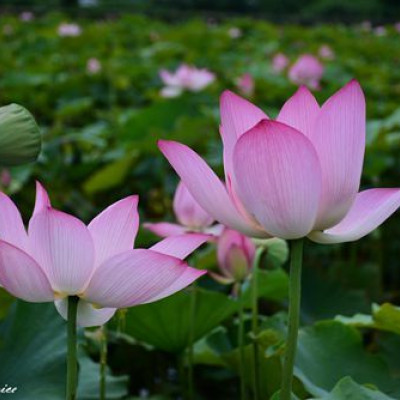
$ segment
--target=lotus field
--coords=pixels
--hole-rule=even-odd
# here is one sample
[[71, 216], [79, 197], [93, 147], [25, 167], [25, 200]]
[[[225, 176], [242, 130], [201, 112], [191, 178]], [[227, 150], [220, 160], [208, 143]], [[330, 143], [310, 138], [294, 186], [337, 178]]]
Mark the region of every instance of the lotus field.
[[51, 13], [42, 15], [26, 12], [0, 15], [1, 60], [0, 78], [0, 397], [18, 400], [62, 400], [400, 400], [400, 217], [397, 210], [400, 206], [400, 24], [376, 25], [367, 21], [360, 24], [281, 25], [250, 18], [189, 18], [170, 21], [131, 14], [93, 18]]

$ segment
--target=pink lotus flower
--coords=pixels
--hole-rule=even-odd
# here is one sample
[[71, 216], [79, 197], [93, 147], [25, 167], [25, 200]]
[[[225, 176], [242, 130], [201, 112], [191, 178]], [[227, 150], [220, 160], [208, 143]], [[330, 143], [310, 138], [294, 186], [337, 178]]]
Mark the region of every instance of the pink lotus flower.
[[93, 75], [98, 73], [101, 71], [102, 67], [101, 63], [100, 62], [97, 58], [90, 58], [87, 62], [86, 68], [88, 73]]
[[162, 89], [161, 94], [164, 97], [175, 97], [181, 94], [186, 89], [195, 92], [202, 90], [215, 80], [215, 74], [214, 74], [206, 69], [198, 69], [198, 68], [182, 64], [176, 71], [174, 74], [164, 69], [160, 70], [160, 77], [166, 86], [166, 87]]
[[82, 32], [81, 28], [79, 25], [72, 23], [61, 23], [58, 28], [58, 35], [62, 37], [74, 37], [79, 36]]
[[327, 45], [322, 45], [319, 49], [318, 53], [320, 57], [324, 59], [331, 60], [335, 58], [335, 55], [331, 47]]
[[242, 94], [246, 96], [251, 96], [254, 92], [254, 87], [255, 85], [253, 77], [248, 73], [246, 73], [241, 76], [238, 79], [236, 84], [241, 94]]
[[337, 243], [357, 240], [371, 232], [390, 216], [400, 206], [400, 189], [370, 189], [358, 193], [365, 148], [365, 100], [362, 90], [356, 81], [351, 81], [330, 98], [320, 107], [314, 97], [306, 87], [301, 87], [283, 106], [276, 121], [269, 120], [264, 112], [246, 100], [228, 91], [221, 96], [221, 133], [224, 146], [225, 185], [192, 149], [179, 143], [170, 141], [159, 141], [159, 147], [176, 171], [200, 206], [218, 221], [249, 236], [263, 237], [274, 236], [286, 239], [294, 239], [308, 236], [311, 240], [322, 243]]
[[277, 53], [273, 58], [272, 63], [272, 67], [275, 72], [278, 73], [283, 72], [281, 71], [285, 70], [289, 63], [289, 58], [288, 60], [287, 56], [282, 53]]
[[252, 268], [256, 249], [254, 244], [251, 239], [236, 231], [226, 228], [218, 239], [218, 246], [217, 250], [218, 262], [220, 273], [210, 273], [212, 277], [222, 284], [229, 284], [242, 282], [250, 275]]
[[385, 36], [387, 35], [387, 31], [385, 27], [383, 26], [379, 26], [374, 29], [374, 32], [376, 36], [381, 36], [379, 37]]
[[54, 301], [60, 314], [67, 318], [67, 296], [80, 296], [77, 321], [80, 326], [91, 326], [102, 325], [110, 319], [117, 309], [155, 301], [170, 295], [190, 284], [206, 272], [191, 268], [181, 260], [207, 240], [203, 236], [194, 234], [168, 238], [158, 243], [149, 249], [131, 249], [137, 233], [139, 221], [137, 209], [138, 196], [130, 196], [115, 203], [103, 211], [86, 226], [77, 218], [52, 208], [47, 194], [41, 185], [37, 184], [36, 205], [26, 233], [19, 211], [9, 197], [0, 192], [0, 284], [13, 295], [29, 302], [49, 302]]
[[320, 88], [320, 81], [323, 75], [324, 68], [320, 61], [315, 57], [309, 54], [305, 54], [300, 56], [297, 61], [293, 64], [289, 70], [288, 75], [291, 82], [297, 85], [305, 85], [312, 89], [316, 90]]
[[200, 232], [205, 234], [207, 239], [211, 238], [212, 235], [219, 235], [223, 229], [221, 225], [212, 226], [214, 219], [206, 212], [198, 204], [182, 182], [180, 182], [176, 190], [173, 202], [173, 209], [177, 220], [179, 224], [165, 222], [157, 223], [145, 223], [144, 227], [148, 229], [157, 235], [162, 237], [166, 237], [185, 234], [191, 232]]

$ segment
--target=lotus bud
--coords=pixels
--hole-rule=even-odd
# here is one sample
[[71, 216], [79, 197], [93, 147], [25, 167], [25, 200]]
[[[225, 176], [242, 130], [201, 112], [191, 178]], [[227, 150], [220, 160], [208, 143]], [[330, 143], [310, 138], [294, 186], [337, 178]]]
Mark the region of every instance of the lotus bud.
[[23, 107], [17, 104], [11, 104], [6, 106], [0, 107], [0, 166], [14, 166], [35, 161], [41, 149], [41, 138], [39, 128], [30, 112]]
[[212, 275], [219, 283], [227, 284], [243, 282], [249, 275], [251, 271], [255, 252], [255, 246], [251, 239], [236, 231], [229, 229], [225, 229], [219, 238], [217, 251], [219, 268], [219, 273], [213, 273]]

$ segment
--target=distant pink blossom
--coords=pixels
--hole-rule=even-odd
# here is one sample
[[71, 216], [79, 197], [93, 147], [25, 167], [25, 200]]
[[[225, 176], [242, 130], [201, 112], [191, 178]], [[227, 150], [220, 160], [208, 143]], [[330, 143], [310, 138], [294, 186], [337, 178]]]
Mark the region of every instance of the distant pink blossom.
[[64, 37], [74, 37], [79, 36], [83, 32], [82, 31], [80, 26], [74, 23], [61, 23], [58, 28], [58, 32], [59, 36]]
[[4, 167], [1, 171], [0, 176], [0, 182], [3, 187], [7, 187], [10, 186], [12, 179], [12, 177], [9, 169], [5, 168]]
[[29, 302], [54, 302], [59, 313], [66, 319], [68, 296], [79, 296], [77, 323], [81, 326], [95, 326], [102, 325], [112, 317], [117, 309], [156, 301], [172, 294], [189, 285], [206, 272], [189, 267], [182, 259], [206, 241], [205, 236], [194, 234], [181, 235], [162, 240], [149, 249], [134, 249], [133, 244], [139, 227], [138, 196], [129, 196], [111, 205], [98, 215], [87, 225], [75, 217], [57, 210], [52, 207], [46, 191], [41, 185], [37, 184], [36, 201], [34, 211], [29, 223], [29, 231], [25, 229], [19, 210], [8, 196], [0, 192], [0, 284], [14, 296]]
[[28, 22], [33, 20], [34, 18], [34, 14], [32, 12], [28, 11], [25, 11], [21, 13], [19, 17], [21, 21]]
[[242, 36], [242, 32], [240, 28], [236, 27], [232, 27], [228, 30], [228, 34], [230, 38], [236, 39]]
[[386, 36], [387, 32], [386, 28], [383, 26], [377, 26], [374, 30], [374, 34], [377, 36]]
[[324, 59], [331, 60], [335, 58], [335, 54], [331, 47], [328, 45], [322, 45], [319, 49], [318, 53], [320, 57]]
[[236, 84], [241, 94], [245, 95], [246, 96], [250, 96], [254, 93], [255, 83], [253, 78], [250, 73], [245, 73], [238, 78]]
[[397, 22], [394, 26], [395, 30], [400, 33], [400, 22]]
[[218, 239], [217, 246], [217, 254], [219, 271], [210, 273], [211, 276], [219, 282], [223, 284], [241, 283], [250, 275], [256, 250], [255, 245], [251, 239], [236, 231], [226, 228], [222, 233]]
[[101, 63], [100, 62], [97, 58], [91, 58], [87, 61], [87, 65], [86, 68], [88, 73], [93, 75], [98, 73], [101, 71], [102, 67]]
[[282, 53], [278, 53], [273, 57], [272, 62], [272, 67], [275, 72], [279, 73], [286, 69], [289, 63], [289, 60], [287, 56]]
[[194, 232], [206, 234], [208, 238], [212, 239], [212, 236], [218, 236], [222, 230], [222, 225], [213, 225], [214, 219], [200, 207], [198, 203], [194, 199], [184, 184], [180, 182], [176, 189], [173, 201], [173, 210], [178, 223], [161, 222], [157, 223], [145, 223], [144, 227], [159, 236], [164, 237], [179, 235], [186, 233]]
[[174, 73], [164, 69], [160, 70], [159, 74], [161, 79], [166, 86], [162, 89], [161, 94], [164, 97], [175, 97], [181, 94], [186, 89], [195, 92], [200, 91], [210, 84], [215, 80], [215, 74], [206, 69], [201, 69], [184, 64], [182, 64]]
[[289, 69], [288, 76], [291, 82], [297, 85], [305, 85], [312, 89], [320, 89], [320, 81], [323, 75], [324, 67], [318, 59], [312, 55], [308, 54], [302, 54], [297, 60]]
[[184, 89], [178, 86], [166, 86], [162, 88], [160, 92], [161, 97], [168, 98], [172, 98], [177, 97], [182, 94], [183, 90]]

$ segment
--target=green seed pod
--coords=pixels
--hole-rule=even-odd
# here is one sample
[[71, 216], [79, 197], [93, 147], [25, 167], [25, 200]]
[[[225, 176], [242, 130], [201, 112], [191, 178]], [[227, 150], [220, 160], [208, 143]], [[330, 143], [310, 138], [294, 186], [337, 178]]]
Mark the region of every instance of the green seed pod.
[[11, 104], [6, 106], [0, 107], [0, 166], [15, 166], [35, 161], [39, 154], [41, 147], [41, 137], [39, 128], [35, 120], [29, 111], [23, 107], [17, 104]]

